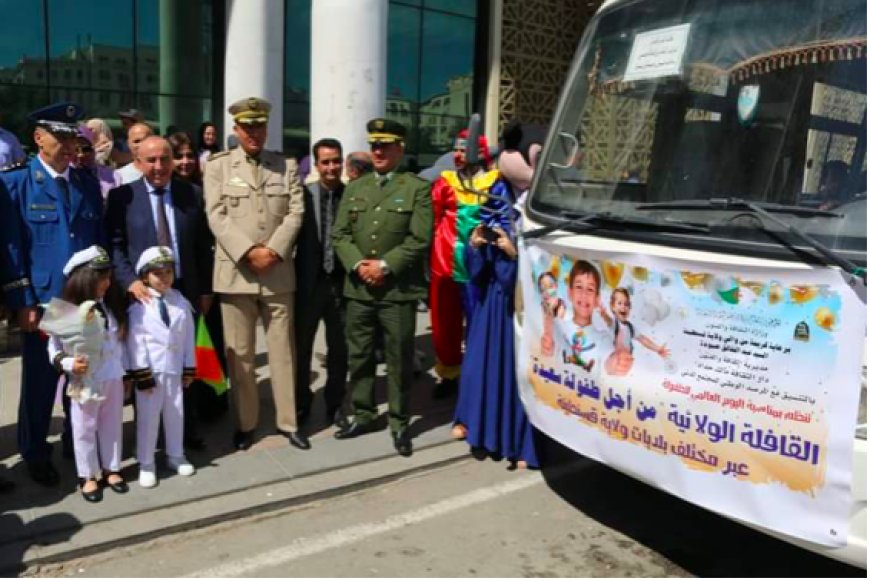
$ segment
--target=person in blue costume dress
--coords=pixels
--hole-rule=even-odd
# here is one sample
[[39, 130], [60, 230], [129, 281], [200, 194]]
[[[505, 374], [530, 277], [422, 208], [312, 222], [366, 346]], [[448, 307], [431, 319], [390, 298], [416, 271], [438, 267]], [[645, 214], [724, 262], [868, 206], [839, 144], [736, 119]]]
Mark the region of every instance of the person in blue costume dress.
[[515, 367], [515, 352], [513, 331], [514, 295], [518, 266], [515, 242], [511, 235], [513, 218], [516, 214], [509, 199], [490, 197], [481, 209], [481, 224], [473, 232], [464, 253], [471, 283], [478, 287], [478, 295], [466, 340], [466, 353], [462, 365], [459, 394], [454, 420], [457, 428], [464, 428], [465, 438], [476, 458], [485, 453], [495, 458], [506, 458], [510, 463], [510, 468], [539, 467], [532, 434], [532, 428], [520, 399]]

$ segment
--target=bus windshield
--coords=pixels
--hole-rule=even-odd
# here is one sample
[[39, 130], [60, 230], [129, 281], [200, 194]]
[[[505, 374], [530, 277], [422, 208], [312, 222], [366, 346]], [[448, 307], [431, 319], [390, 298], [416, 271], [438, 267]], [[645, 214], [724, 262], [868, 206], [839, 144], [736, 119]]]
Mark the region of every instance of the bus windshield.
[[528, 209], [540, 220], [593, 212], [669, 219], [708, 227], [707, 233], [691, 235], [728, 250], [737, 243], [757, 247], [806, 246], [782, 225], [762, 219], [741, 207], [709, 202], [737, 198], [777, 210], [777, 217], [846, 257], [866, 264], [866, 108], [866, 0], [629, 0], [606, 7], [590, 25], [579, 50], [532, 187]]

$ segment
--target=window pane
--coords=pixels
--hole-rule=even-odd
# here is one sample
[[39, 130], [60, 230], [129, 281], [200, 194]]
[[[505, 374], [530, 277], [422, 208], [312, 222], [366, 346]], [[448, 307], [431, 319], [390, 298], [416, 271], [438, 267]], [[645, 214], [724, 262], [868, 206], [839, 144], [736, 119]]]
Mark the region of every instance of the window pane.
[[420, 117], [421, 153], [443, 153], [450, 150], [455, 133], [453, 126], [457, 130], [465, 123], [472, 112], [472, 100], [474, 49], [474, 20], [428, 11], [424, 13], [423, 28]]
[[420, 24], [421, 10], [396, 4], [390, 4], [388, 18], [387, 96], [388, 100], [401, 100], [409, 102], [414, 105], [419, 101], [419, 82]]
[[25, 117], [28, 112], [47, 104], [47, 76], [43, 19], [44, 15], [41, 2], [21, 2], [17, 0], [0, 0], [0, 12], [6, 16], [0, 24], [0, 115], [0, 125], [16, 134], [25, 148], [32, 142]]
[[477, 16], [477, 2], [474, 0], [425, 0], [425, 7], [427, 8], [445, 11], [472, 17]]
[[285, 152], [300, 159], [308, 153], [310, 116], [311, 36], [311, 0], [286, 0], [285, 61], [284, 120], [283, 148]]
[[[120, 72], [116, 79], [123, 92], [128, 84], [138, 95], [135, 103], [125, 104], [139, 108], [148, 120], [163, 132], [172, 125], [194, 133], [203, 120], [211, 117], [210, 112], [201, 110], [200, 105], [208, 100], [212, 93], [212, 44], [211, 0], [202, 0], [179, 2], [161, 2], [157, 0], [137, 0], [137, 39], [135, 80], [131, 71], [128, 75]], [[179, 98], [157, 98], [156, 93]]]
[[133, 30], [132, 26], [133, 6], [130, 0], [107, 3], [96, 0], [49, 0], [49, 34], [51, 81], [52, 87], [98, 88], [108, 90], [118, 90], [119, 72], [129, 77], [132, 69]]

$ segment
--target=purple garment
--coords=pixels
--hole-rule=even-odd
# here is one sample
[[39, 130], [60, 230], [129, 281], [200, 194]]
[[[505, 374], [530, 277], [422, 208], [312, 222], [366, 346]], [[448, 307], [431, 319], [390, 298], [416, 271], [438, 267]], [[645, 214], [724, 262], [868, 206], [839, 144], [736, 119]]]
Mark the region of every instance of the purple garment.
[[298, 170], [299, 172], [301, 182], [304, 183], [311, 171], [311, 156], [306, 154], [299, 162]]
[[91, 172], [95, 174], [100, 184], [100, 188], [104, 199], [107, 197], [108, 191], [121, 185], [121, 181], [120, 177], [115, 170], [103, 165], [98, 164], [91, 168]]

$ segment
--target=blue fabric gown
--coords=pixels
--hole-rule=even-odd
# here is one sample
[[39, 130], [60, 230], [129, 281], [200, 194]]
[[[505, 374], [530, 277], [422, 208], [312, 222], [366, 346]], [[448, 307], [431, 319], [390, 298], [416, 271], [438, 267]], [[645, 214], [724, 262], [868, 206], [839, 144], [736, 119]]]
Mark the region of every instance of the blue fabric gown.
[[476, 249], [469, 244], [465, 251], [470, 280], [479, 290], [475, 311], [468, 332], [460, 379], [459, 395], [454, 420], [467, 428], [466, 440], [472, 447], [485, 449], [513, 461], [523, 460], [531, 467], [538, 467], [538, 462], [532, 437], [532, 429], [520, 399], [516, 377], [513, 329], [514, 291], [517, 275], [517, 261], [512, 260], [496, 247], [488, 244]]

